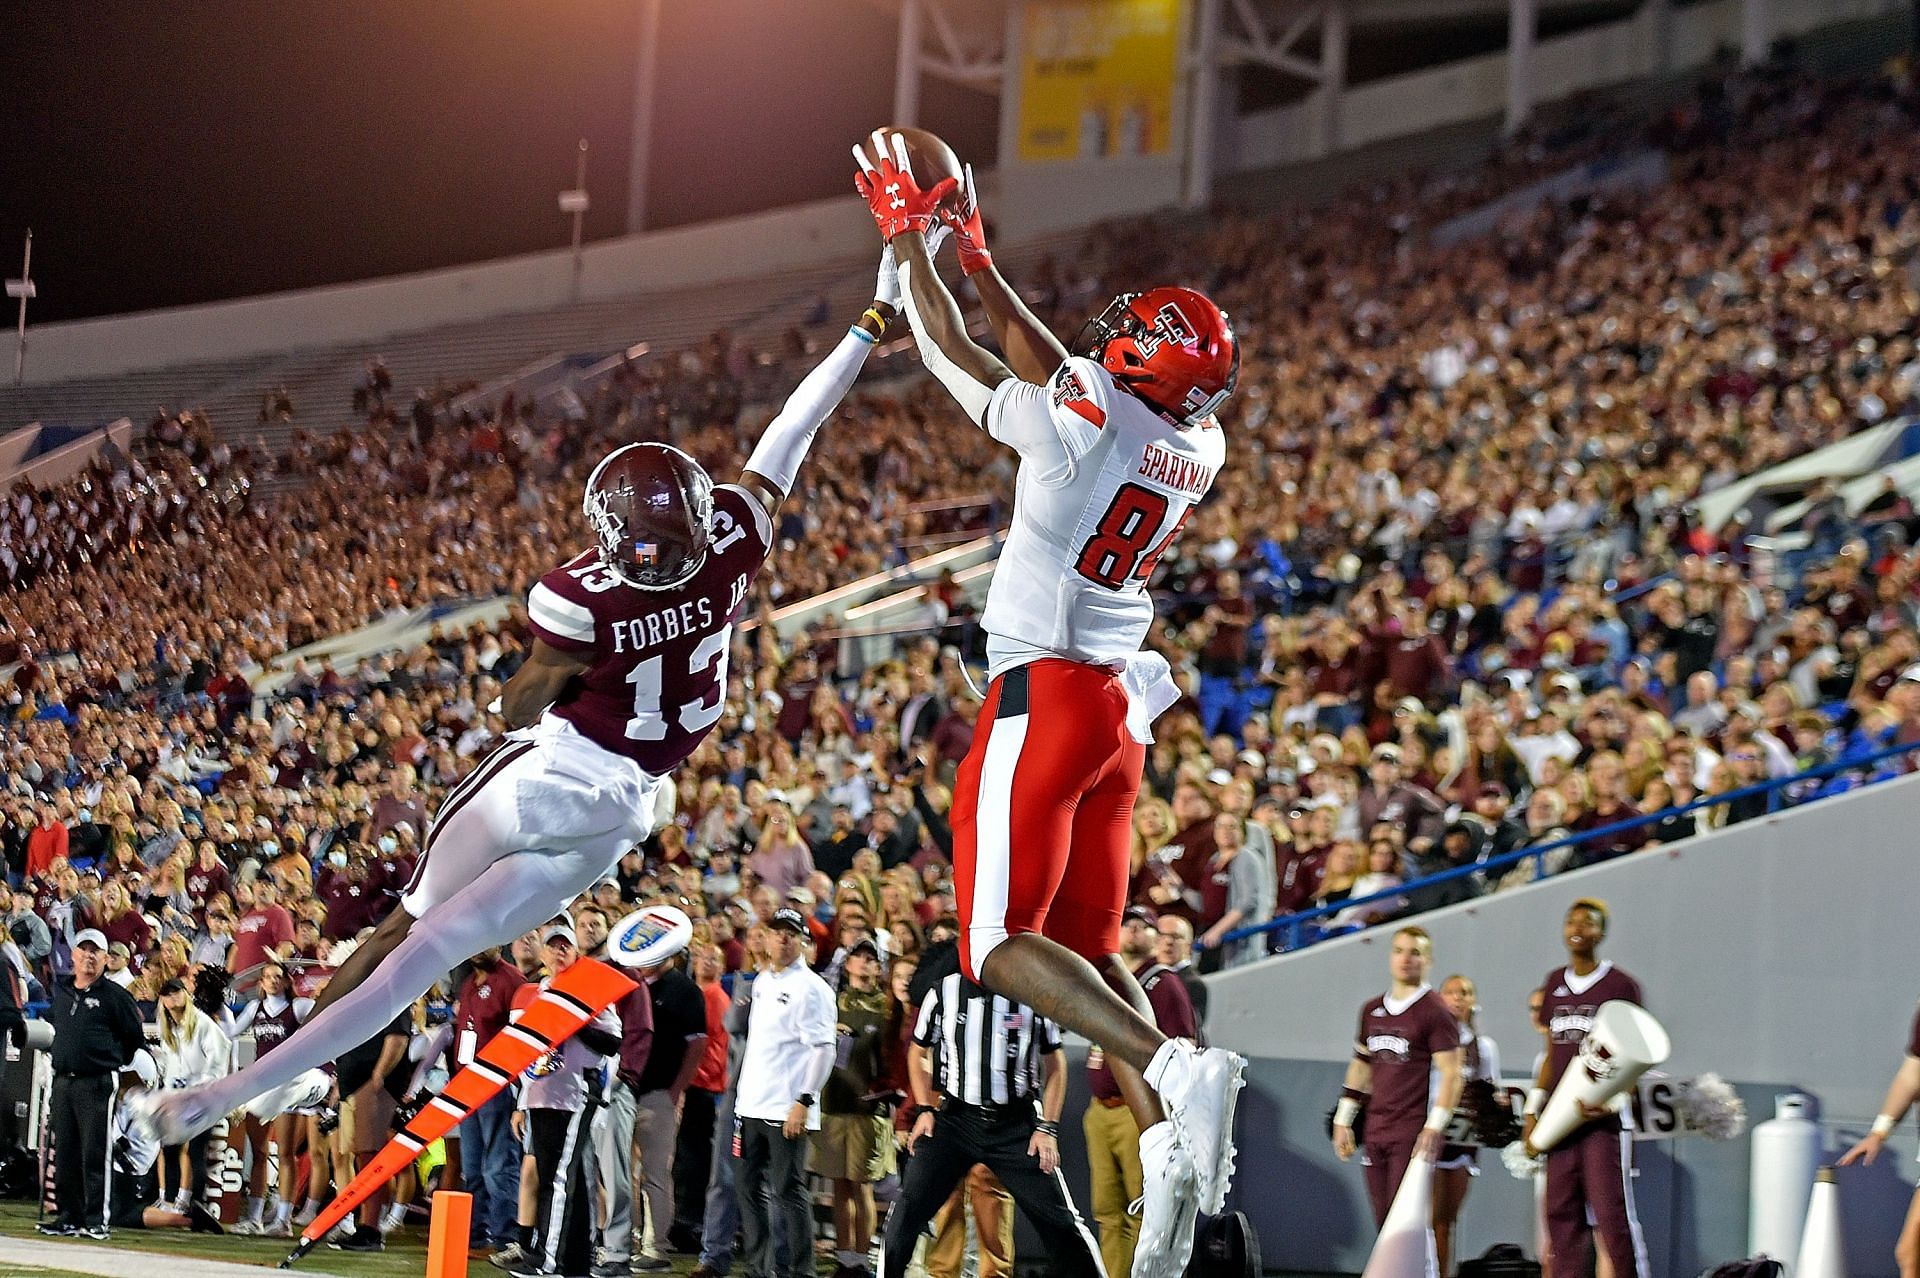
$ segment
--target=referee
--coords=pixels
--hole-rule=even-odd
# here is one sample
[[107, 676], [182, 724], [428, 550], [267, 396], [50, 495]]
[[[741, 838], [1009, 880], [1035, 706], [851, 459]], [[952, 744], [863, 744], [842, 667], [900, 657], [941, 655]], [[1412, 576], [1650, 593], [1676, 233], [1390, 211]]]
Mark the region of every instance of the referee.
[[883, 1278], [903, 1278], [917, 1238], [975, 1164], [992, 1169], [1047, 1241], [1057, 1274], [1101, 1278], [1100, 1256], [1059, 1175], [1058, 1122], [1067, 1089], [1059, 1028], [1024, 1005], [987, 991], [956, 971], [931, 988], [921, 1006], [907, 1067], [917, 1112], [908, 1147], [912, 1156], [884, 1232]]
[[109, 1159], [112, 1142], [112, 1111], [117, 1076], [145, 1046], [144, 1023], [135, 1001], [124, 988], [104, 977], [107, 941], [101, 931], [87, 927], [76, 934], [72, 946], [73, 975], [55, 984], [49, 1016], [55, 1034], [50, 1056], [54, 1074], [50, 1105], [55, 1145], [57, 1214], [37, 1228], [50, 1236], [108, 1238]]

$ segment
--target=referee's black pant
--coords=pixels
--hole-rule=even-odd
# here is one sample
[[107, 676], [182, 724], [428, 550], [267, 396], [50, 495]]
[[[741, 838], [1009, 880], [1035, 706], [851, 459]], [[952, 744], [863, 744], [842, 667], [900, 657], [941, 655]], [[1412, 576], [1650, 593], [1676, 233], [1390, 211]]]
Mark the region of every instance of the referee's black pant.
[[568, 1275], [585, 1275], [593, 1268], [593, 1231], [596, 1218], [596, 1186], [585, 1176], [585, 1162], [593, 1117], [599, 1106], [590, 1101], [578, 1112], [535, 1107], [527, 1110], [526, 1128], [529, 1151], [535, 1159], [538, 1190], [538, 1258], [546, 1272]]
[[936, 1116], [932, 1134], [917, 1144], [906, 1171], [899, 1196], [888, 1215], [884, 1233], [883, 1278], [903, 1278], [919, 1236], [974, 1165], [983, 1163], [1002, 1180], [1016, 1204], [1047, 1241], [1053, 1273], [1071, 1278], [1098, 1278], [1103, 1272], [1097, 1247], [1072, 1201], [1060, 1172], [1045, 1175], [1028, 1149], [1036, 1127], [1032, 1103], [1003, 1106], [971, 1106], [948, 1099]]
[[56, 1220], [81, 1228], [107, 1225], [111, 1143], [111, 1110], [117, 1083], [113, 1074], [92, 1075], [55, 1074], [50, 1103], [55, 1152]]

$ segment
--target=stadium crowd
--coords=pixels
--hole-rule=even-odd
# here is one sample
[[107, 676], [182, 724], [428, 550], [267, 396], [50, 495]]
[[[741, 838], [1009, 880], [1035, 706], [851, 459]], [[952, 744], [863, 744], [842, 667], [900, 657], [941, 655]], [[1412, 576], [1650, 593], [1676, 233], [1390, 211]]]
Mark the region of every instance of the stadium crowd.
[[[1920, 740], [1920, 563], [1911, 508], [1894, 495], [1857, 515], [1824, 498], [1809, 523], [1814, 549], [1789, 573], [1752, 557], [1744, 523], [1704, 527], [1692, 503], [1736, 478], [1920, 409], [1920, 155], [1909, 145], [1920, 98], [1900, 71], [1838, 84], [1778, 70], [1712, 82], [1655, 128], [1672, 180], [1660, 189], [1543, 205], [1484, 238], [1441, 249], [1427, 240], [1440, 218], [1589, 151], [1593, 139], [1530, 139], [1477, 179], [1395, 180], [1312, 210], [1221, 213], [1187, 230], [1140, 222], [1096, 231], [1084, 260], [1035, 273], [1041, 308], [1067, 328], [1116, 288], [1167, 275], [1204, 287], [1232, 313], [1246, 345], [1228, 467], [1161, 570], [1155, 634], [1190, 694], [1159, 722], [1135, 819], [1134, 905], [1166, 922], [1159, 962], [1241, 963], [1267, 951], [1266, 937], [1224, 942], [1234, 930], [1550, 843], [1548, 855], [1326, 914], [1318, 931], [1363, 927], [1695, 833], [1907, 767], [1904, 756], [1787, 789], [1673, 814], [1690, 801]], [[237, 1007], [276, 960], [304, 998], [407, 883], [432, 811], [503, 731], [486, 708], [529, 651], [523, 613], [344, 667], [300, 661], [270, 697], [254, 691], [275, 658], [314, 640], [410, 609], [524, 590], [587, 533], [577, 500], [584, 471], [615, 439], [670, 437], [723, 477], [738, 470], [760, 401], [739, 388], [777, 387], [786, 364], [717, 338], [704, 349], [619, 372], [570, 414], [512, 405], [476, 420], [419, 400], [410, 416], [296, 444], [289, 493], [257, 497], [248, 455], [181, 421], [60, 490], [12, 493], [0, 518], [8, 721], [0, 731], [6, 953], [26, 1001], [71, 968], [76, 935], [99, 929], [109, 970], [153, 1020], [209, 967], [234, 973]], [[931, 622], [887, 660], [863, 665], [832, 619], [784, 640], [770, 609], [903, 563], [967, 501], [987, 518], [1011, 488], [1012, 460], [920, 382], [856, 394], [821, 436], [760, 591], [760, 623], [736, 633], [725, 713], [677, 778], [675, 817], [572, 914], [579, 951], [636, 902], [671, 901], [697, 920], [689, 967], [708, 1009], [699, 1065], [673, 1086], [724, 1092], [729, 994], [766, 954], [766, 925], [785, 904], [807, 914], [819, 967], [842, 989], [871, 938], [888, 1038], [858, 1096], [898, 1092], [906, 972], [953, 909], [947, 787], [974, 729], [972, 605], [949, 582], [927, 582]], [[636, 1254], [694, 1244], [712, 1128], [680, 1139], [679, 1210]], [[458, 975], [418, 1015], [419, 1042], [455, 1013]], [[255, 1178], [251, 1220], [285, 1225], [299, 1196], [288, 1174], [273, 1218]], [[549, 960], [536, 934], [510, 956], [525, 977]]]

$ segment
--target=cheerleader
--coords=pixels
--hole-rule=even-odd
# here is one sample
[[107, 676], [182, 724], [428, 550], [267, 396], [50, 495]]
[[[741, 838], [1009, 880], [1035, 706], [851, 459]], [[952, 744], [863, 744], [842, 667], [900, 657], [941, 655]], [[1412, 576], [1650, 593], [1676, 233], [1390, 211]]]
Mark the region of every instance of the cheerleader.
[[[1485, 1089], [1474, 1085], [1478, 1082], [1490, 1083], [1497, 1088], [1500, 1071], [1498, 1050], [1493, 1038], [1477, 1031], [1477, 988], [1469, 977], [1457, 974], [1447, 978], [1439, 991], [1441, 1000], [1458, 1025], [1461, 1048], [1462, 1108], [1470, 1118]], [[1450, 1274], [1454, 1230], [1477, 1167], [1477, 1147], [1447, 1144], [1437, 1162], [1433, 1182], [1432, 1223], [1440, 1276]]]
[[[244, 1138], [251, 1152], [247, 1216], [231, 1229], [237, 1235], [293, 1236], [298, 1142], [304, 1126], [308, 1128], [312, 1172], [308, 1205], [315, 1210], [326, 1183], [326, 1161], [321, 1152], [326, 1142], [319, 1137], [317, 1117], [288, 1112], [265, 1120], [249, 1113], [244, 1116]], [[257, 984], [258, 996], [241, 1008], [231, 1031], [234, 1037], [251, 1031], [254, 1039], [256, 1060], [278, 1047], [312, 1011], [313, 1000], [293, 997], [288, 968], [276, 960], [262, 966]], [[273, 1221], [264, 1221], [268, 1139], [278, 1148], [278, 1203]]]

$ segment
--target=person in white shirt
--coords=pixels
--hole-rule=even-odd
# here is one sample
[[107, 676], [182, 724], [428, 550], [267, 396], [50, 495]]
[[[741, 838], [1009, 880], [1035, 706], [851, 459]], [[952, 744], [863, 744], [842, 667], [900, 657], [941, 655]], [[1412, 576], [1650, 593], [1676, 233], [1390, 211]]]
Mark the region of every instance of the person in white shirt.
[[[193, 1005], [184, 982], [172, 978], [161, 987], [157, 1004], [158, 1039], [153, 1051], [161, 1087], [183, 1088], [223, 1076], [232, 1068], [232, 1044], [216, 1021]], [[161, 1173], [163, 1181], [172, 1183], [172, 1210], [185, 1215], [190, 1204], [206, 1202], [208, 1132], [166, 1151]]]
[[[621, 1022], [608, 1008], [572, 1036], [535, 1061], [520, 1078], [518, 1105], [511, 1122], [513, 1132], [533, 1157], [539, 1189], [538, 1244], [532, 1255], [541, 1272], [581, 1276], [592, 1269], [596, 1187], [586, 1174], [587, 1134], [604, 1095], [604, 1073], [609, 1057], [619, 1050]], [[543, 958], [549, 974], [536, 986], [525, 986], [515, 995], [516, 1008], [523, 1008], [579, 959], [579, 947], [573, 927], [558, 921], [542, 930]]]
[[744, 1257], [749, 1278], [775, 1278], [772, 1219], [777, 1211], [787, 1221], [782, 1232], [791, 1243], [788, 1278], [812, 1278], [812, 1249], [800, 1242], [811, 1237], [805, 1174], [809, 1132], [820, 1128], [818, 1096], [834, 1065], [837, 1005], [828, 983], [808, 967], [803, 956], [810, 935], [804, 917], [792, 908], [781, 908], [770, 919], [770, 968], [755, 979], [746, 1050], [736, 1089], [735, 1120], [739, 1157], [736, 1173], [736, 1194], [744, 1231]]

